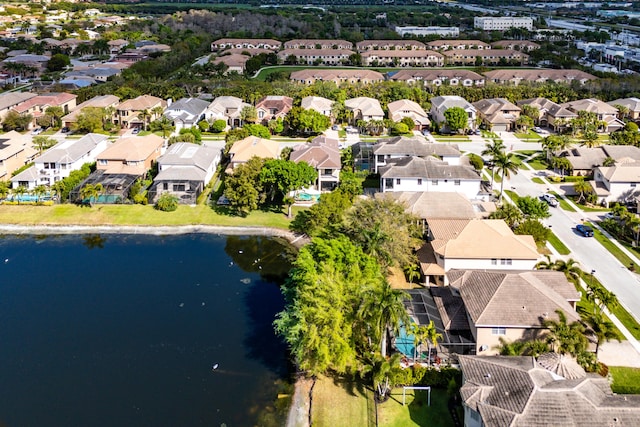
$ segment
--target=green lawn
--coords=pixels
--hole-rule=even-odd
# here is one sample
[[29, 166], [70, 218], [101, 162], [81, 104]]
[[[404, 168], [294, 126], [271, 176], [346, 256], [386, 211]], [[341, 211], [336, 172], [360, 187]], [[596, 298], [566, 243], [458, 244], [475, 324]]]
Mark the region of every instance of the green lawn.
[[406, 397], [406, 406], [402, 405], [403, 392], [401, 388], [397, 388], [393, 390], [390, 400], [378, 405], [378, 425], [381, 427], [408, 427], [413, 426], [446, 427], [455, 425], [447, 407], [448, 397], [444, 390], [436, 389], [432, 389], [431, 394], [431, 406], [427, 406], [427, 391], [421, 390], [407, 390]]
[[312, 407], [311, 411], [312, 425], [316, 427], [336, 427], [369, 426], [371, 420], [375, 425], [375, 408], [372, 391], [367, 389], [360, 383], [352, 382], [339, 378], [320, 376], [316, 381], [312, 393]]
[[535, 170], [544, 170], [548, 169], [548, 164], [544, 158], [539, 156], [535, 158], [534, 158], [527, 162], [529, 166]]
[[535, 177], [531, 179], [531, 181], [537, 184], [541, 184], [544, 185], [546, 184], [542, 179], [538, 177]]
[[[138, 225], [142, 226], [177, 225], [207, 225], [273, 227], [284, 229], [288, 228], [289, 222], [284, 212], [276, 212], [254, 211], [245, 218], [226, 214], [225, 209], [219, 209], [219, 212], [206, 205], [189, 206], [181, 205], [175, 212], [163, 212], [156, 210], [151, 206], [135, 205], [94, 205], [94, 207], [81, 207], [71, 204], [61, 204], [52, 206], [0, 205], [0, 224], [39, 225]], [[294, 207], [293, 211], [294, 215], [300, 208]]]
[[613, 379], [612, 388], [613, 392], [621, 394], [640, 394], [640, 368], [620, 367], [613, 367], [614, 366], [608, 368]]
[[464, 135], [444, 135], [432, 134], [432, 136], [437, 140], [435, 141], [444, 142], [470, 142], [470, 138], [468, 136]]
[[511, 190], [506, 190], [505, 188], [504, 193], [506, 194], [511, 198], [514, 204], [518, 204], [517, 203], [520, 197], [517, 193]]
[[570, 254], [570, 251], [558, 237], [552, 232], [551, 232], [549, 236], [548, 242], [558, 253], [562, 255], [566, 255]]
[[539, 134], [536, 133], [531, 130], [529, 130], [529, 131], [525, 133], [519, 132], [514, 133], [515, 136], [525, 142], [536, 142], [541, 140], [542, 139]]
[[536, 150], [519, 150], [514, 152], [514, 153], [519, 154], [525, 157], [528, 157], [539, 152]]

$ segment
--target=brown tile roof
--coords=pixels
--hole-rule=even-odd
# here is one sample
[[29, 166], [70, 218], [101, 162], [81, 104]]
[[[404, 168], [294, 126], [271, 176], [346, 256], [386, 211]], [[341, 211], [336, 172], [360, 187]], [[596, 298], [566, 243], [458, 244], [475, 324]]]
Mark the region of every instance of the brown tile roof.
[[546, 113], [555, 118], [561, 118], [559, 117], [570, 118], [577, 117], [577, 114], [571, 111], [548, 99], [538, 97], [540, 98], [535, 98], [517, 101], [517, 105], [529, 105], [537, 108], [542, 113]]
[[277, 141], [260, 138], [253, 136], [251, 136], [235, 142], [229, 152], [232, 156], [231, 161], [232, 163], [245, 162], [255, 156], [262, 158], [278, 158], [280, 151], [280, 147]]
[[120, 104], [117, 108], [120, 111], [142, 111], [146, 109], [150, 110], [155, 107], [158, 106], [166, 107], [167, 103], [160, 98], [154, 96], [148, 95], [141, 95], [136, 98], [125, 101]]
[[580, 295], [566, 278], [562, 272], [550, 271], [528, 271], [468, 270], [460, 277], [450, 283], [450, 287], [458, 289], [470, 318], [475, 326], [511, 326], [527, 328], [542, 328], [542, 320], [549, 319], [557, 320], [558, 316], [555, 311], [559, 309], [565, 312], [569, 321], [579, 321], [580, 317], [574, 310], [568, 301], [576, 301], [580, 299]]
[[574, 80], [578, 81], [587, 80], [595, 80], [596, 77], [581, 70], [561, 69], [499, 69], [486, 72], [483, 74], [488, 78], [492, 80], [502, 81], [506, 81], [514, 79], [520, 79], [529, 81], [548, 80], [569, 82]]
[[580, 111], [584, 111], [593, 112], [599, 114], [607, 114], [614, 115], [618, 113], [618, 109], [617, 108], [602, 101], [594, 98], [587, 99], [583, 99], [560, 104], [563, 107], [576, 112]]
[[465, 46], [469, 45], [478, 46], [482, 46], [489, 49], [490, 45], [482, 41], [478, 40], [446, 40], [436, 40], [428, 42], [427, 45], [431, 47], [438, 48], [444, 46]]
[[469, 70], [455, 69], [427, 70], [428, 69], [419, 69], [415, 70], [401, 70], [390, 76], [390, 80], [419, 80], [432, 81], [436, 79], [461, 79], [459, 80], [467, 79], [471, 79], [475, 81], [484, 81], [484, 76]]
[[[105, 170], [106, 173], [143, 173], [147, 170], [144, 162], [150, 158], [159, 156], [160, 150], [164, 142], [163, 138], [159, 136], [151, 134], [146, 136], [121, 138], [97, 156], [98, 164], [98, 169]], [[100, 168], [100, 160], [109, 160], [106, 168]], [[129, 162], [139, 162], [139, 165], [128, 165], [118, 160]]]
[[379, 139], [374, 146], [373, 151], [375, 155], [402, 155], [424, 157], [436, 156], [441, 157], [445, 156], [448, 157], [462, 156], [457, 144], [434, 143], [428, 142], [422, 137], [414, 136], [411, 137], [401, 136]]
[[407, 212], [419, 218], [426, 219], [472, 219], [477, 217], [476, 213], [471, 202], [463, 195], [459, 193], [451, 192], [390, 192], [386, 193], [376, 193], [376, 197], [392, 197], [400, 203], [404, 205]]
[[77, 95], [66, 93], [53, 93], [47, 94], [39, 95], [30, 99], [25, 102], [14, 107], [14, 111], [21, 113], [27, 111], [35, 106], [59, 106], [72, 100], [78, 97]]
[[422, 49], [418, 50], [368, 50], [361, 53], [362, 58], [376, 57], [387, 58], [391, 57], [396, 58], [429, 58], [427, 57], [443, 58], [443, 55], [441, 53], [430, 50], [425, 50]]
[[303, 161], [307, 163], [318, 170], [326, 168], [337, 169], [341, 169], [341, 158], [337, 140], [328, 142], [319, 140], [318, 142], [313, 142], [309, 144], [301, 145], [296, 146], [290, 156], [290, 160], [297, 163]]
[[356, 43], [356, 47], [359, 51], [363, 50], [372, 49], [377, 46], [381, 48], [388, 47], [392, 46], [398, 48], [398, 47], [402, 48], [411, 47], [415, 49], [426, 49], [426, 45], [421, 42], [413, 40], [365, 40], [360, 42]]
[[290, 79], [296, 81], [303, 81], [311, 79], [318, 80], [348, 80], [353, 79], [377, 81], [384, 81], [384, 76], [380, 73], [372, 70], [350, 69], [341, 69], [337, 70], [325, 69], [303, 69], [305, 70], [295, 71], [291, 73]]

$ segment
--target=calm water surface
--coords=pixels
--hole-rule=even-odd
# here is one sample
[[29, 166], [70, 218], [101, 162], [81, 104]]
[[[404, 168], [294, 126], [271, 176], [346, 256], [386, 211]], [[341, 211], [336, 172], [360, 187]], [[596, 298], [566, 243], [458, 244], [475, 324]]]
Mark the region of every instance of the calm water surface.
[[283, 308], [283, 300], [278, 286], [289, 267], [291, 249], [274, 240], [256, 237], [192, 235], [182, 236], [100, 236], [26, 238], [0, 237], [0, 426], [221, 426], [281, 425], [282, 419], [277, 412], [288, 403], [276, 396], [288, 393], [289, 368], [284, 344], [273, 333], [272, 323], [275, 314]]

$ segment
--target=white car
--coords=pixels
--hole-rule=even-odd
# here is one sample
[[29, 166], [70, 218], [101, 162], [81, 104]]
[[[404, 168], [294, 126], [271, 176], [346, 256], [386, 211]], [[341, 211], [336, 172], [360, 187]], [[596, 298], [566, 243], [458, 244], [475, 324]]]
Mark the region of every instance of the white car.
[[557, 207], [559, 203], [555, 196], [552, 194], [544, 194], [541, 198], [547, 203], [552, 207]]
[[34, 129], [31, 133], [33, 135], [38, 135], [43, 132], [44, 129], [42, 128], [38, 128]]
[[539, 134], [547, 134], [548, 132], [548, 131], [543, 129], [539, 127], [535, 127], [534, 126], [533, 131]]

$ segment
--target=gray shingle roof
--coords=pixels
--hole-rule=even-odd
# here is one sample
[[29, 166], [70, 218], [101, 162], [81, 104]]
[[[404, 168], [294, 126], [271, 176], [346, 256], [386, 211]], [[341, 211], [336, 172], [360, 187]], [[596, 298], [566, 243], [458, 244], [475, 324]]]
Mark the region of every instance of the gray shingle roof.
[[88, 134], [77, 140], [66, 140], [59, 143], [45, 152], [44, 154], [35, 160], [38, 163], [71, 163], [76, 161], [94, 149], [100, 143], [108, 139], [107, 135], [95, 134]]
[[374, 145], [373, 151], [375, 155], [399, 155], [423, 157], [436, 156], [441, 157], [445, 156], [449, 157], [458, 156], [462, 156], [456, 144], [443, 144], [426, 142], [424, 138], [416, 136], [411, 137], [397, 136], [397, 137], [381, 139]]
[[34, 93], [24, 92], [25, 93], [19, 92], [11, 92], [0, 95], [0, 110], [3, 110], [9, 108], [26, 101], [38, 95]]
[[195, 98], [183, 98], [173, 103], [165, 110], [164, 115], [173, 120], [180, 120], [187, 123], [195, 123], [204, 112], [209, 105], [210, 102]]
[[452, 165], [432, 157], [424, 159], [419, 157], [405, 157], [396, 159], [389, 159], [387, 165], [379, 168], [381, 178], [414, 178], [437, 179], [468, 180], [476, 180], [480, 181], [480, 176], [472, 167], [460, 165]]

